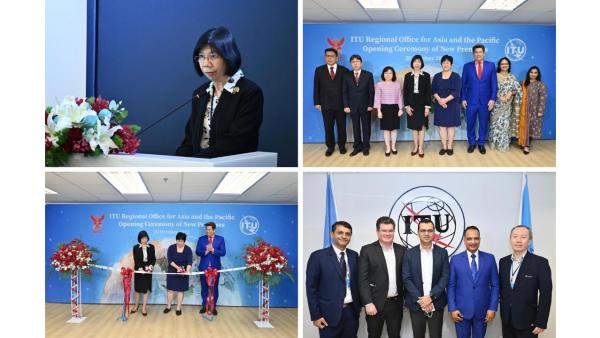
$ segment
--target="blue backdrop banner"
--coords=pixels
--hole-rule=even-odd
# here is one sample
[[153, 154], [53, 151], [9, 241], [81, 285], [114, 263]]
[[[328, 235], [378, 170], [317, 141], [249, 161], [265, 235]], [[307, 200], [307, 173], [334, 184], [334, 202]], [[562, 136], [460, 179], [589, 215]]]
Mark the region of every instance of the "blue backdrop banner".
[[[82, 279], [82, 303], [123, 303], [122, 279], [119, 270], [121, 266], [133, 267], [132, 247], [137, 243], [137, 233], [145, 229], [156, 249], [157, 263], [154, 271], [167, 271], [166, 253], [168, 246], [175, 243], [175, 234], [180, 231], [187, 234], [186, 245], [190, 246], [194, 254], [194, 266], [192, 271], [196, 271], [199, 258], [194, 253], [199, 236], [205, 235], [204, 223], [212, 221], [217, 224], [216, 234], [226, 237], [226, 253], [222, 260], [223, 269], [246, 266], [243, 259], [245, 245], [251, 244], [259, 237], [272, 244], [281, 247], [288, 257], [292, 275], [297, 281], [297, 205], [215, 204], [51, 204], [46, 206], [46, 245], [45, 256], [46, 278], [46, 302], [69, 302], [69, 279], [52, 269], [49, 258], [61, 243], [66, 243], [75, 238], [79, 238], [99, 251], [95, 256], [97, 264], [115, 267], [115, 272], [93, 269], [91, 277]], [[247, 285], [241, 271], [221, 274], [218, 305], [239, 306], [258, 306], [258, 285]], [[297, 307], [297, 285], [285, 277], [281, 283], [271, 289], [270, 305], [274, 307]], [[149, 303], [166, 304], [166, 275], [155, 275]], [[191, 276], [190, 287], [184, 299], [185, 304], [201, 304], [199, 276]]]
[[[324, 64], [324, 49], [330, 47], [341, 48], [339, 64], [350, 68], [349, 59], [352, 54], [360, 54], [363, 60], [363, 69], [373, 72], [376, 83], [381, 80], [381, 70], [390, 64], [399, 74], [410, 70], [410, 59], [417, 54], [422, 55], [425, 63], [425, 70], [432, 75], [441, 71], [440, 60], [443, 55], [448, 54], [454, 58], [453, 71], [461, 75], [463, 64], [473, 60], [471, 47], [479, 42], [486, 46], [485, 59], [496, 63], [502, 57], [507, 56], [512, 62], [512, 72], [521, 82], [530, 66], [536, 65], [542, 70], [542, 80], [547, 84], [548, 96], [543, 124], [542, 139], [555, 139], [556, 121], [556, 85], [555, 80], [556, 58], [556, 31], [554, 25], [470, 24], [304, 24], [303, 73], [303, 115], [304, 127], [303, 142], [308, 143], [324, 143], [324, 133], [321, 113], [313, 107], [313, 83], [314, 71], [317, 66]], [[406, 128], [406, 114], [402, 115], [398, 140], [412, 140], [411, 132]], [[372, 140], [383, 140], [383, 134], [379, 129], [379, 123], [375, 117], [372, 124]], [[456, 139], [466, 140], [466, 122], [462, 116], [462, 126], [456, 130]], [[433, 119], [430, 119], [430, 126], [426, 139], [439, 139], [437, 128], [433, 128]], [[347, 129], [349, 140], [353, 140], [351, 122], [348, 116]]]

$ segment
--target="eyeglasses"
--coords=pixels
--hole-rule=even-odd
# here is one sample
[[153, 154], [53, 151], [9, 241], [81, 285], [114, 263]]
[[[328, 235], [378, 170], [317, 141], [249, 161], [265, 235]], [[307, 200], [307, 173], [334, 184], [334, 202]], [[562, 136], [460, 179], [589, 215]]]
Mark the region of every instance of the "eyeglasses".
[[199, 63], [203, 63], [206, 59], [207, 60], [211, 62], [215, 62], [217, 60], [221, 59], [221, 56], [215, 53], [210, 53], [208, 56], [201, 54], [194, 57], [194, 61]]
[[435, 231], [432, 229], [422, 229], [418, 231], [421, 233], [432, 233]]

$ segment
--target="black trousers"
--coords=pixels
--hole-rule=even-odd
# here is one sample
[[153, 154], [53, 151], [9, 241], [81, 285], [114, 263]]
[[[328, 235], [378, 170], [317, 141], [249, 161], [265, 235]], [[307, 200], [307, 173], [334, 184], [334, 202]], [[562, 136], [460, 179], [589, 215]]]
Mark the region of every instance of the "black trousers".
[[343, 308], [342, 311], [342, 316], [337, 326], [327, 326], [324, 328], [319, 330], [319, 334], [320, 338], [356, 338], [359, 325], [359, 314], [356, 313], [353, 306], [350, 305]]
[[426, 317], [423, 311], [414, 312], [410, 312], [411, 321], [413, 333], [413, 338], [424, 338], [426, 331], [426, 325], [429, 329], [429, 334], [430, 338], [442, 338], [443, 313], [443, 309], [434, 311], [432, 318]]
[[502, 324], [502, 332], [503, 338], [528, 338], [532, 337], [534, 338], [538, 336], [532, 333], [534, 327], [529, 328], [525, 330], [519, 330], [513, 327], [511, 323], [512, 322], [507, 322], [503, 321]]
[[353, 133], [354, 141], [353, 148], [361, 150], [368, 150], [370, 147], [371, 125], [371, 112], [367, 111], [361, 112], [351, 112], [351, 117], [353, 125]]
[[340, 149], [344, 149], [345, 147], [347, 137], [346, 136], [346, 116], [343, 110], [323, 110], [322, 113], [324, 125], [325, 133], [325, 138], [327, 149], [333, 150], [335, 147], [334, 124], [337, 124], [338, 145]]
[[403, 314], [403, 304], [401, 298], [397, 297], [393, 297], [386, 300], [383, 310], [374, 316], [366, 315], [368, 335], [369, 338], [377, 338], [381, 337], [384, 323], [386, 324], [388, 336], [390, 338], [399, 338]]

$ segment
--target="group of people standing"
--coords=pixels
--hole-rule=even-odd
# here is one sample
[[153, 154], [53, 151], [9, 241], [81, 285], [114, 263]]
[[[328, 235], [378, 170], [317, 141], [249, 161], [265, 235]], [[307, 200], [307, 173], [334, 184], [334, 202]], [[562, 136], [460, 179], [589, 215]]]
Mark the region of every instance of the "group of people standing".
[[385, 323], [389, 337], [400, 337], [404, 305], [408, 308], [414, 337], [424, 338], [427, 325], [430, 337], [442, 337], [443, 315], [446, 305], [455, 325], [457, 337], [484, 337], [488, 323], [494, 319], [500, 303], [503, 338], [535, 337], [546, 329], [551, 305], [552, 281], [548, 260], [527, 251], [532, 238], [532, 231], [521, 224], [511, 229], [509, 237], [513, 253], [500, 259], [498, 269], [494, 255], [479, 250], [481, 240], [479, 228], [472, 226], [467, 227], [462, 235], [466, 250], [455, 255], [448, 261], [447, 250], [434, 244], [436, 228], [430, 219], [422, 219], [418, 225], [417, 233], [420, 243], [409, 249], [394, 242], [395, 222], [391, 217], [383, 216], [376, 221], [376, 231], [378, 240], [362, 247], [359, 254], [348, 248], [352, 235], [352, 226], [344, 221], [338, 221], [331, 226], [332, 246], [311, 253], [306, 269], [306, 291], [311, 320], [319, 330], [320, 337], [335, 337], [348, 338], [357, 336], [360, 313], [364, 307], [369, 338], [380, 337]]
[[[181, 315], [184, 292], [189, 290], [189, 278], [194, 259], [192, 249], [185, 244], [187, 237], [185, 233], [179, 231], [176, 235], [176, 243], [168, 247], [167, 252], [168, 274], [166, 279], [167, 293], [167, 303], [163, 313], [170, 313], [173, 301], [176, 295], [176, 315]], [[155, 247], [149, 241], [149, 237], [147, 231], [141, 231], [138, 235], [138, 243], [133, 248], [134, 270], [139, 272], [134, 274], [135, 305], [130, 312], [135, 314], [139, 309], [139, 297], [143, 294], [142, 307], [142, 315], [146, 317], [148, 295], [152, 290], [152, 273], [156, 260]], [[196, 249], [196, 254], [200, 259], [198, 270], [203, 272], [209, 267], [216, 269], [222, 269], [220, 258], [226, 255], [225, 241], [223, 237], [215, 234], [216, 224], [208, 221], [205, 225], [206, 235], [199, 237]], [[209, 288], [205, 275], [200, 275], [202, 303], [200, 313], [207, 313], [207, 307], [211, 306], [211, 314], [217, 315], [216, 305], [218, 298], [218, 290], [219, 274], [214, 285], [214, 295], [209, 299], [212, 303], [207, 303]]]
[[325, 131], [326, 156], [332, 156], [335, 146], [334, 125], [337, 125], [338, 145], [341, 155], [346, 153], [346, 114], [350, 114], [353, 126], [354, 145], [350, 157], [362, 153], [369, 156], [370, 148], [371, 118], [374, 111], [380, 122], [380, 129], [384, 131], [385, 156], [396, 155], [396, 139], [402, 113], [407, 113], [407, 128], [412, 131], [413, 145], [410, 155], [424, 157], [424, 133], [429, 127], [429, 115], [434, 112], [434, 125], [438, 127], [441, 143], [440, 155], [453, 155], [455, 128], [461, 125], [461, 108], [465, 110], [469, 154], [477, 148], [481, 154], [486, 154], [485, 143], [489, 140], [491, 148], [506, 152], [512, 138], [516, 139], [525, 154], [529, 154], [531, 139], [541, 138], [541, 129], [547, 93], [539, 68], [535, 65], [529, 69], [525, 80], [520, 83], [512, 73], [510, 60], [503, 56], [496, 65], [484, 60], [485, 46], [478, 44], [472, 47], [474, 61], [465, 64], [461, 75], [452, 71], [453, 57], [445, 54], [441, 59], [442, 71], [433, 76], [422, 70], [425, 64], [421, 55], [413, 56], [410, 63], [412, 71], [405, 74], [403, 81], [397, 81], [396, 72], [392, 66], [384, 66], [378, 83], [374, 84], [373, 73], [363, 69], [361, 55], [350, 56], [351, 71], [338, 64], [338, 51], [332, 47], [325, 50], [325, 65], [315, 68], [313, 93], [314, 107], [322, 113]]

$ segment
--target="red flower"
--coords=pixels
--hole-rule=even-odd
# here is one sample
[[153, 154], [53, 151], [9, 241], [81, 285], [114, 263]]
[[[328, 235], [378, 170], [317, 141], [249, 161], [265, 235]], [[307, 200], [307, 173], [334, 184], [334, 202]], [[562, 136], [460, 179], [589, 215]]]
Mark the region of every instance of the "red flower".
[[103, 109], [108, 109], [109, 105], [109, 101], [101, 98], [102, 97], [97, 97], [92, 105], [92, 110], [99, 112]]
[[140, 145], [140, 141], [132, 131], [129, 125], [123, 125], [121, 130], [117, 130], [115, 134], [119, 136], [123, 140], [123, 144], [120, 151], [130, 154], [135, 154]]

